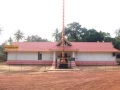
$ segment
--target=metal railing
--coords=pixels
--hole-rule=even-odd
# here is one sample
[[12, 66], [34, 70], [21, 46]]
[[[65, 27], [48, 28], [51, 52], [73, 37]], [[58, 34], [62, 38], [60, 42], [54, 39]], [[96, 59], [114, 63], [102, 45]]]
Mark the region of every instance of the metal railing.
[[[55, 69], [55, 64], [54, 66], [52, 65], [47, 65], [46, 62], [46, 60], [44, 65], [25, 65], [21, 64], [17, 65], [9, 65], [5, 63], [7, 62], [0, 62], [0, 73], [11, 72], [27, 72], [25, 73], [29, 72], [27, 73], [34, 72], [45, 72], [49, 71], [51, 67]], [[120, 70], [120, 65], [115, 65], [113, 61], [113, 64], [109, 65], [105, 64], [108, 62], [104, 62], [104, 65], [100, 65], [97, 63], [100, 63], [96, 61], [96, 64], [94, 65], [84, 65], [84, 63], [82, 64], [81, 62], [81, 65], [77, 65], [76, 67], [72, 67], [73, 70], [76, 70], [77, 68], [77, 71], [99, 71], [114, 70]], [[56, 62], [55, 63], [56, 65]]]

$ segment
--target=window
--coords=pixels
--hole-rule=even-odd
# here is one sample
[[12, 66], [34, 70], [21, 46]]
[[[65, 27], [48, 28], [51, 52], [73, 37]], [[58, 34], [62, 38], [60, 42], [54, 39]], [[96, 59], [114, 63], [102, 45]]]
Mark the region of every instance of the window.
[[38, 54], [38, 60], [42, 60], [42, 55], [39, 51]]

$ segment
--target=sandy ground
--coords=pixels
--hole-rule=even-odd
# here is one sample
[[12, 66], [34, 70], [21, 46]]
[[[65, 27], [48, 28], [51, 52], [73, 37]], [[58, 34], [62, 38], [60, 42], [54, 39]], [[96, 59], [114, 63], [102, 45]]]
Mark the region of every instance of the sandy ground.
[[[76, 67], [80, 70], [76, 71], [49, 71], [48, 70], [50, 67], [51, 66], [44, 67], [46, 66], [34, 65], [8, 65], [5, 63], [0, 63], [0, 90], [120, 90], [120, 66], [84, 66]], [[45, 70], [47, 70], [47, 71], [46, 73]]]
[[9, 65], [4, 62], [2, 63], [0, 63], [0, 72], [3, 72], [1, 71], [6, 72], [12, 72], [10, 71], [15, 72], [13, 71], [17, 72], [15, 71], [19, 72], [23, 71], [27, 72], [32, 71], [38, 71], [36, 72], [41, 71], [41, 72], [47, 70], [52, 66], [47, 66], [43, 65], [45, 66], [39, 65]]
[[37, 74], [33, 74], [15, 73], [6, 73], [0, 74], [0, 90], [120, 90], [120, 71], [92, 71], [88, 72], [84, 71], [72, 71], [70, 72], [46, 72]]

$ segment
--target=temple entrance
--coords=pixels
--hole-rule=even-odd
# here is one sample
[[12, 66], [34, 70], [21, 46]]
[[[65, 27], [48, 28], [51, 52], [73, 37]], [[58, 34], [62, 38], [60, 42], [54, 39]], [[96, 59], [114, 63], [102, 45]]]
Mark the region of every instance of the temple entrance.
[[55, 69], [56, 68], [64, 69], [71, 68], [71, 61], [70, 60], [73, 56], [73, 52], [68, 52], [67, 50], [64, 54], [65, 63], [61, 63], [62, 57], [62, 53], [59, 51], [57, 52], [56, 53], [55, 65]]
[[61, 57], [59, 65], [59, 68], [64, 69], [68, 68], [68, 57], [67, 53], [64, 54], [65, 62], [66, 63], [63, 63], [61, 62], [62, 58], [62, 54], [61, 52]]
[[[68, 54], [66, 53], [65, 52], [64, 57], [66, 62], [68, 62]], [[60, 58], [61, 58], [60, 61], [61, 63], [62, 57], [62, 52]]]

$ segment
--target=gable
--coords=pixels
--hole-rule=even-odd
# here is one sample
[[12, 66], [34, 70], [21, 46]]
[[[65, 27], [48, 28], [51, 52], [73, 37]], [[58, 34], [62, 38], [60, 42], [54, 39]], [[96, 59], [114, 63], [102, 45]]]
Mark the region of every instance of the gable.
[[[64, 45], [67, 46], [72, 46], [72, 45], [66, 38], [64, 41]], [[56, 45], [57, 46], [62, 46], [62, 41], [63, 40], [59, 41]]]

